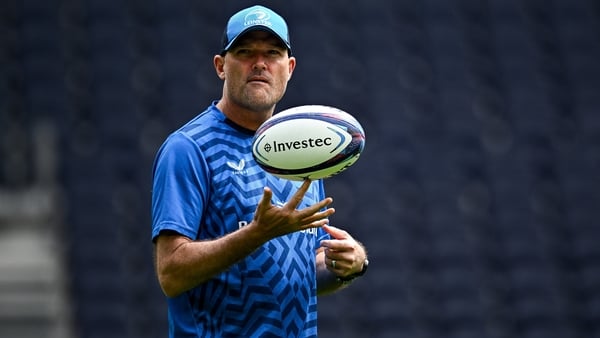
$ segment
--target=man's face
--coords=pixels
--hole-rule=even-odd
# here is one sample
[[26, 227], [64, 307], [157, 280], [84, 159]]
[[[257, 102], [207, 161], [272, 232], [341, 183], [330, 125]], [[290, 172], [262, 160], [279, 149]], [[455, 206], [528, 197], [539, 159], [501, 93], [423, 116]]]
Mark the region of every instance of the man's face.
[[225, 82], [225, 94], [232, 103], [252, 111], [265, 111], [273, 108], [276, 103], [283, 97], [289, 80], [295, 67], [295, 58], [289, 56], [286, 48], [277, 37], [266, 31], [252, 31], [243, 35], [224, 56], [222, 77]]

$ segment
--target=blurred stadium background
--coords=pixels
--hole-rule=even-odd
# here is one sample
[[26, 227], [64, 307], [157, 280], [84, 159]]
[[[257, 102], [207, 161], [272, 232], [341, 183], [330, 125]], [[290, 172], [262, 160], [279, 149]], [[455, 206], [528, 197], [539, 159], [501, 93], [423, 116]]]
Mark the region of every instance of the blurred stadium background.
[[270, 6], [288, 19], [298, 66], [280, 109], [308, 103], [334, 105], [355, 114], [368, 132], [364, 156], [353, 168], [327, 182], [338, 212], [332, 222], [349, 230], [369, 247], [372, 264], [369, 273], [344, 292], [320, 299], [320, 337], [502, 338], [600, 338], [600, 2], [593, 0], [521, 0], [219, 1], [181, 0], [3, 0], [0, 4], [0, 338], [166, 337], [165, 302], [153, 275], [149, 215], [151, 168], [154, 154], [165, 136], [220, 96], [221, 85], [212, 68], [212, 55], [218, 52], [221, 34], [229, 14], [255, 2]]

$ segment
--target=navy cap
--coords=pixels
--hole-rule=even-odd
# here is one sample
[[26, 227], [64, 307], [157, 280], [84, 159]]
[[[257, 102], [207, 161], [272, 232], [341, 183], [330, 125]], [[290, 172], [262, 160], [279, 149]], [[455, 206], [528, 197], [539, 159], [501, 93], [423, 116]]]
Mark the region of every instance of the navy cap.
[[282, 17], [273, 11], [263, 6], [257, 5], [242, 10], [233, 15], [229, 20], [223, 35], [222, 44], [223, 48], [222, 53], [228, 51], [237, 40], [243, 34], [253, 30], [264, 30], [273, 34], [279, 38], [291, 53], [291, 48], [288, 29], [286, 22]]

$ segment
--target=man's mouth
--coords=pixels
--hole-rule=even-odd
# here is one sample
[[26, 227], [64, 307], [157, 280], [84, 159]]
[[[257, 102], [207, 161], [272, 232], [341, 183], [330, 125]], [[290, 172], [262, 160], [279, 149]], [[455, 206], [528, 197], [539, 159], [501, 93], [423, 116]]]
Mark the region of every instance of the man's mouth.
[[248, 80], [248, 82], [256, 82], [269, 83], [269, 79], [263, 76], [251, 76]]

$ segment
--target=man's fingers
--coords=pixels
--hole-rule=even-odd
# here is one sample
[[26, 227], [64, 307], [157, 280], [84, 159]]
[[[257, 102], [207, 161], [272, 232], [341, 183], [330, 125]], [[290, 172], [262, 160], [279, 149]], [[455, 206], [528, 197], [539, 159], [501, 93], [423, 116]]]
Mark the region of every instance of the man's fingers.
[[257, 222], [261, 218], [264, 224], [271, 224], [268, 226], [276, 226], [276, 224], [286, 224], [290, 226], [296, 226], [296, 232], [299, 226], [301, 229], [315, 227], [320, 227], [328, 223], [328, 218], [336, 211], [332, 208], [327, 208], [334, 200], [329, 197], [324, 199], [303, 209], [297, 210], [311, 184], [311, 180], [305, 180], [294, 194], [282, 208], [274, 207], [272, 203], [273, 193], [271, 189], [267, 187], [264, 188], [262, 197], [257, 206], [254, 218]]
[[343, 230], [336, 227], [330, 226], [326, 226], [325, 225], [324, 230], [331, 235], [331, 237], [337, 240], [352, 238], [347, 232]]
[[[335, 213], [335, 209], [333, 208], [328, 208], [328, 209], [318, 212], [314, 212], [310, 211], [306, 217], [302, 219], [304, 223], [311, 223], [322, 219], [327, 218]], [[323, 209], [321, 208], [320, 208], [316, 210]]]
[[266, 210], [271, 206], [272, 191], [269, 187], [264, 187], [263, 191], [263, 195], [257, 207], [257, 211], [256, 214], [258, 214]]
[[310, 186], [311, 182], [311, 180], [305, 179], [302, 184], [286, 205], [294, 209], [296, 209], [303, 199], [305, 194]]

